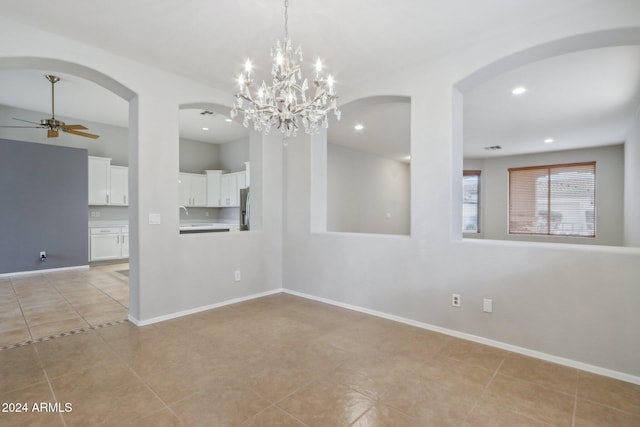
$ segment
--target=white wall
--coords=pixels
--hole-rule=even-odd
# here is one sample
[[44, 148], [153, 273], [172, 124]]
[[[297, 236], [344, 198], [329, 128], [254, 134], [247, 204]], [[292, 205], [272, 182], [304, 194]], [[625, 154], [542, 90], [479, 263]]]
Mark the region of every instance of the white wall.
[[624, 220], [624, 245], [634, 247], [640, 247], [640, 111], [636, 116], [635, 123], [628, 136], [624, 146], [625, 160], [624, 170], [625, 176], [624, 201], [625, 201]]
[[[481, 220], [479, 237], [490, 239], [520, 241], [530, 241], [618, 246], [623, 246], [623, 209], [624, 168], [624, 149], [622, 145], [614, 145], [605, 147], [577, 150], [559, 151], [526, 155], [491, 158], [464, 162], [464, 169], [481, 170]], [[571, 163], [588, 162], [596, 160], [596, 238], [583, 238], [556, 236], [529, 236], [508, 234], [508, 168]]]
[[215, 170], [220, 169], [220, 149], [218, 145], [203, 142], [180, 138], [180, 147], [179, 156], [180, 154], [179, 170], [183, 172], [203, 174], [206, 169]]
[[407, 164], [360, 151], [329, 143], [327, 147], [327, 231], [388, 234], [409, 234], [410, 228], [410, 168]]
[[[292, 290], [450, 330], [510, 348], [640, 383], [640, 338], [637, 327], [640, 323], [640, 250], [632, 248], [469, 239], [461, 239], [462, 109], [461, 96], [454, 87], [462, 80], [495, 61], [506, 58], [497, 68], [518, 65], [532, 57], [529, 53], [516, 56], [511, 55], [540, 44], [579, 34], [627, 26], [640, 27], [640, 15], [637, 3], [594, 2], [592, 7], [577, 10], [569, 16], [552, 16], [543, 23], [521, 23], [512, 31], [497, 38], [478, 40], [477, 44], [380, 79], [364, 78], [360, 84], [340, 94], [345, 102], [377, 94], [392, 93], [411, 97], [411, 237], [311, 232], [312, 209], [322, 204], [323, 192], [309, 174], [323, 161], [307, 145], [291, 142], [287, 151], [285, 253], [284, 286]], [[563, 49], [608, 42], [596, 36], [560, 44]], [[493, 298], [495, 311], [490, 315], [482, 311], [482, 298]], [[461, 293], [463, 302], [460, 308], [450, 307], [451, 293]], [[555, 45], [534, 50], [536, 55], [559, 53]], [[473, 77], [479, 82], [491, 76], [491, 70], [484, 70]], [[633, 34], [640, 41], [640, 30]]]
[[250, 161], [250, 146], [249, 139], [244, 139], [221, 144], [219, 145], [221, 160], [221, 168], [230, 172], [245, 171], [245, 162]]

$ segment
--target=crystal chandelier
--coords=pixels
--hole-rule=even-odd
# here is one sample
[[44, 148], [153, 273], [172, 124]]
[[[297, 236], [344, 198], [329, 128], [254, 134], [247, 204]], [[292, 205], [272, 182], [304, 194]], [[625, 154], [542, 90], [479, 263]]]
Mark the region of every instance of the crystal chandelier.
[[243, 115], [243, 124], [246, 128], [252, 120], [254, 130], [268, 134], [271, 127], [276, 126], [285, 137], [296, 136], [301, 121], [306, 133], [318, 130], [319, 126], [328, 127], [328, 112], [332, 110], [339, 121], [340, 113], [336, 104], [337, 96], [334, 89], [334, 79], [330, 74], [325, 78], [322, 74], [323, 63], [318, 59], [315, 65], [315, 76], [312, 83], [315, 88], [314, 96], [306, 95], [309, 88], [308, 78], [302, 81], [300, 65], [303, 60], [301, 47], [294, 49], [288, 34], [288, 0], [285, 0], [284, 8], [285, 38], [277, 41], [271, 52], [273, 62], [271, 74], [273, 79], [269, 87], [264, 81], [252, 95], [251, 90], [253, 83], [251, 62], [248, 58], [238, 80], [240, 88], [231, 111], [231, 118], [235, 118], [240, 111]]

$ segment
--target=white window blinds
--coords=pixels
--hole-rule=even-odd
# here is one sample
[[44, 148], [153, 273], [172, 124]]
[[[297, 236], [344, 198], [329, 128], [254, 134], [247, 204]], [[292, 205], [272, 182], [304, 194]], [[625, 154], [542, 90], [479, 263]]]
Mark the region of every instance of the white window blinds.
[[595, 162], [574, 164], [552, 165], [509, 169], [509, 234], [555, 235], [595, 237]]

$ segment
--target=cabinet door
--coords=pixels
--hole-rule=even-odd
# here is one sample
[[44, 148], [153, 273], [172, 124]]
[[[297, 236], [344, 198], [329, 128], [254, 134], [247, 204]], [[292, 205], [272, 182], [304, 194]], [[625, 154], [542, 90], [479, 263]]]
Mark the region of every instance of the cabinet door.
[[235, 177], [235, 186], [232, 185], [231, 202], [231, 206], [235, 207], [239, 207], [240, 201], [239, 190], [242, 188], [246, 188], [245, 177], [246, 177], [245, 172], [238, 172], [234, 173]]
[[238, 172], [237, 177], [237, 186], [238, 190], [249, 187], [248, 186], [248, 184], [246, 181], [246, 172]]
[[124, 233], [122, 234], [121, 235], [121, 257], [124, 258], [129, 258], [129, 235], [128, 233]]
[[222, 206], [221, 194], [222, 180], [222, 171], [218, 170], [206, 170], [207, 182], [207, 206], [212, 207], [217, 207]]
[[120, 166], [110, 166], [110, 205], [128, 206], [128, 168]]
[[207, 179], [205, 175], [191, 175], [191, 192], [192, 206], [196, 206], [203, 207], [207, 205]]
[[179, 173], [179, 204], [183, 206], [191, 206], [190, 200], [191, 196], [191, 186], [190, 175], [185, 173]]
[[107, 158], [91, 157], [88, 158], [88, 205], [109, 205], [110, 181], [110, 165], [111, 159]]
[[120, 233], [116, 234], [99, 234], [91, 236], [91, 243], [90, 258], [92, 261], [113, 259], [121, 258], [121, 250]]
[[233, 191], [236, 187], [236, 179], [235, 174], [223, 174], [222, 177], [221, 196], [222, 202], [221, 206], [226, 207], [232, 206], [231, 201], [232, 203], [232, 197]]

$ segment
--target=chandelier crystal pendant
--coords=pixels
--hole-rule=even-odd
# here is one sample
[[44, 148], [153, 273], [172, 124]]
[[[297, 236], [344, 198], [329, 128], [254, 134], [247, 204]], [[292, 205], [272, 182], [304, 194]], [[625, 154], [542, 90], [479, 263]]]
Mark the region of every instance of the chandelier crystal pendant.
[[320, 126], [328, 128], [328, 114], [332, 109], [338, 121], [341, 114], [336, 103], [338, 97], [335, 92], [333, 76], [329, 75], [325, 77], [322, 73], [323, 65], [319, 58], [316, 63], [313, 84], [315, 92], [312, 96], [308, 95], [309, 83], [307, 78], [302, 80], [301, 65], [303, 60], [301, 47], [294, 48], [288, 34], [288, 0], [285, 0], [285, 38], [277, 41], [271, 50], [272, 66], [271, 74], [273, 79], [270, 87], [264, 82], [252, 93], [253, 82], [251, 61], [247, 59], [245, 66], [238, 79], [240, 90], [235, 96], [235, 102], [230, 114], [234, 119], [239, 113], [243, 113], [243, 125], [247, 128], [252, 121], [254, 130], [268, 134], [272, 126], [277, 127], [285, 137], [296, 136], [301, 121], [306, 133], [317, 131]]

